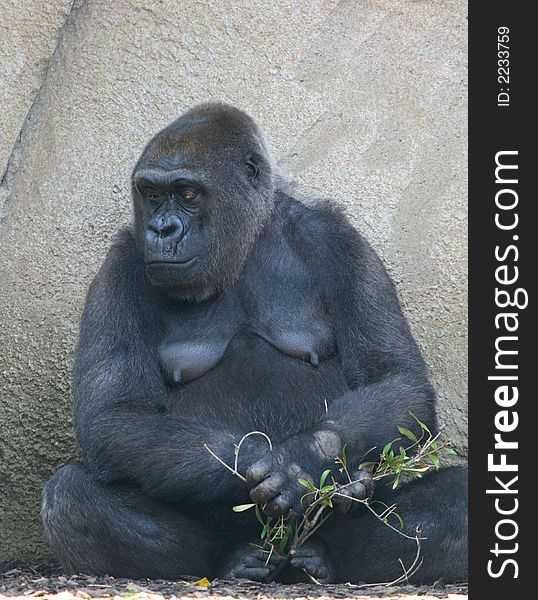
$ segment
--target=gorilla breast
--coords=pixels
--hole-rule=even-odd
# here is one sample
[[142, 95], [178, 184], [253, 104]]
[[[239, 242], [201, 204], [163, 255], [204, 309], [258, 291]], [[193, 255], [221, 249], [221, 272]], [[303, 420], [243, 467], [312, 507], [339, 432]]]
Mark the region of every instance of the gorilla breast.
[[[263, 340], [260, 352], [265, 355], [264, 345], [268, 344], [284, 354], [316, 368], [324, 360], [337, 352], [335, 338], [329, 317], [321, 304], [319, 287], [311, 270], [290, 246], [282, 229], [289, 216], [276, 213], [271, 227], [261, 234], [236, 283], [220, 295], [203, 302], [196, 302], [169, 307], [165, 325], [165, 334], [158, 352], [165, 381], [172, 386], [187, 383], [204, 375], [221, 361], [237, 335]], [[252, 369], [256, 361], [252, 355], [241, 354], [244, 368]], [[258, 380], [264, 381], [263, 360]], [[268, 364], [269, 376], [274, 377], [273, 366]], [[251, 351], [255, 352], [258, 344], [251, 344]]]

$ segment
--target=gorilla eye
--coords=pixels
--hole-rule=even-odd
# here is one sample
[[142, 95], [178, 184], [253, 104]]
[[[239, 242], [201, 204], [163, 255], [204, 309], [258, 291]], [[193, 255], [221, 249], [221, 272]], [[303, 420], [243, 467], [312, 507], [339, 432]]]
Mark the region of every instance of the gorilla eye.
[[148, 189], [145, 191], [145, 195], [147, 199], [152, 200], [156, 200], [161, 195], [156, 190], [152, 189]]
[[181, 195], [183, 199], [191, 201], [195, 199], [196, 195], [197, 195], [195, 191], [190, 189], [184, 189], [186, 190], [182, 190]]

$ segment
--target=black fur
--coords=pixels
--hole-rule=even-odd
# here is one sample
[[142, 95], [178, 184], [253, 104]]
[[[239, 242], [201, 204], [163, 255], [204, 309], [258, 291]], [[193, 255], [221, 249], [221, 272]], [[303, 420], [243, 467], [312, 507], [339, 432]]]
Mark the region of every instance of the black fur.
[[[133, 173], [134, 226], [121, 232], [89, 290], [82, 320], [73, 376], [74, 426], [84, 457], [84, 466], [65, 466], [45, 486], [42, 513], [47, 540], [67, 570], [120, 576], [174, 578], [185, 574], [263, 578], [276, 566], [259, 558], [250, 544], [260, 538], [254, 515], [233, 513], [231, 507], [255, 498], [272, 515], [301, 510], [299, 476], [317, 480], [326, 467], [335, 470], [334, 459], [345, 444], [349, 464], [358, 465], [373, 447], [379, 448], [398, 435], [398, 425], [417, 430], [410, 411], [436, 431], [435, 400], [423, 360], [402, 313], [394, 287], [378, 257], [340, 211], [325, 201], [308, 206], [287, 194], [275, 174], [261, 133], [247, 115], [229, 106], [209, 104], [194, 108], [160, 133], [147, 146]], [[369, 513], [359, 510], [330, 519], [292, 561], [292, 569], [301, 574], [303, 568], [322, 581], [385, 581], [400, 575], [399, 557], [409, 566], [416, 546], [380, 524]], [[423, 548], [424, 563], [415, 580], [462, 579], [466, 572], [466, 472], [451, 468], [389, 494], [380, 487], [375, 494], [397, 504], [408, 530], [420, 523], [428, 539]], [[264, 431], [274, 443], [272, 454], [262, 436], [251, 436], [242, 444], [238, 469], [248, 477], [246, 484], [224, 469], [204, 448], [205, 443], [228, 464], [234, 464], [234, 446], [247, 432]], [[366, 497], [372, 490], [369, 482], [354, 488], [355, 497]]]

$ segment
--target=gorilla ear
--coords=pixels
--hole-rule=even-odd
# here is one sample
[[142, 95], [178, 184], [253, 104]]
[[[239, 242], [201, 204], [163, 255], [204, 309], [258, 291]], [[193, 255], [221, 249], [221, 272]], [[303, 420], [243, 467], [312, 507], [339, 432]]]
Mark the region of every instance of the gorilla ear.
[[253, 185], [257, 185], [259, 181], [260, 173], [260, 168], [258, 163], [256, 159], [252, 154], [247, 158], [246, 165], [246, 172], [247, 176], [253, 184]]

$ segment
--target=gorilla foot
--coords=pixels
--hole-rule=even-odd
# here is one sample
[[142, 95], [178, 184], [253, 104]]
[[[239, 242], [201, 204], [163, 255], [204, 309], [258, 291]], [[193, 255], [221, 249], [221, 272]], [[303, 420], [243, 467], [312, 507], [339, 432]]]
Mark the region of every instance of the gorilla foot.
[[310, 541], [294, 550], [290, 563], [292, 567], [300, 569], [304, 571], [311, 578], [322, 584], [331, 583], [335, 581], [334, 576], [334, 571], [324, 546], [321, 542], [315, 541]]
[[229, 557], [225, 565], [221, 570], [220, 577], [227, 579], [241, 578], [261, 582], [266, 581], [275, 571], [282, 559], [274, 552], [263, 550], [253, 544], [243, 544], [236, 549]]

